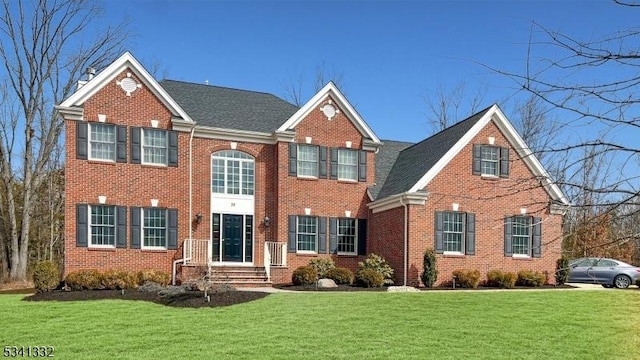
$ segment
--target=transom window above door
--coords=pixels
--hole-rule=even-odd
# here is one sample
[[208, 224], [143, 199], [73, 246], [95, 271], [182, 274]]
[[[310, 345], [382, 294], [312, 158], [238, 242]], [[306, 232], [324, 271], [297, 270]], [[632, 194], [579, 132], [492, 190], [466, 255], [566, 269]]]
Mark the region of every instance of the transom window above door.
[[254, 158], [247, 154], [236, 150], [224, 150], [212, 154], [212, 193], [239, 195], [254, 195], [255, 177], [255, 162]]

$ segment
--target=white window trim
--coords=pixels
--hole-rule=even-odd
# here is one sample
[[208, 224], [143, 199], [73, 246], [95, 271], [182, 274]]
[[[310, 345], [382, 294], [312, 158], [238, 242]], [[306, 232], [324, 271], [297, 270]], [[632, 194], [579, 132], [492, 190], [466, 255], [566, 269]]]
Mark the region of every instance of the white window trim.
[[[167, 130], [161, 129], [152, 128], [152, 129], [141, 128], [140, 147], [141, 164], [151, 166], [164, 167], [168, 167], [169, 157], [169, 135]], [[145, 161], [145, 137], [144, 135], [145, 131], [161, 131], [165, 133], [165, 162], [161, 164], [162, 163], [149, 162]]]
[[[465, 216], [463, 216], [462, 219], [461, 242], [461, 251], [443, 251], [443, 255], [466, 255], [466, 231], [467, 225], [465, 221]], [[442, 211], [443, 217], [445, 213], [462, 214], [466, 213], [462, 211]], [[448, 232], [443, 229], [442, 231], [443, 235], [443, 248], [444, 246], [444, 238], [445, 234], [450, 233], [458, 233], [456, 232]]]
[[[338, 173], [338, 179], [339, 181], [350, 182], [358, 182], [358, 155], [357, 150], [351, 149], [338, 149], [337, 161], [338, 165], [337, 173]], [[356, 160], [355, 165], [351, 165], [343, 164], [340, 163], [340, 152], [343, 151], [355, 153], [355, 158]], [[355, 167], [355, 178], [351, 179], [352, 178], [342, 178], [339, 176], [340, 174], [340, 166], [351, 166]]]
[[[87, 235], [88, 241], [88, 247], [91, 248], [112, 249], [116, 248], [117, 240], [118, 242], [117, 235], [117, 220], [118, 222], [117, 215], [117, 210], [114, 205], [108, 205], [88, 205], [88, 213], [87, 215], [88, 219], [87, 223], [88, 223]], [[92, 219], [91, 211], [94, 206], [112, 207], [114, 210], [114, 226], [113, 224], [114, 232], [114, 245], [96, 244], [92, 243], [93, 238], [91, 229], [92, 225], [91, 219]]]
[[[237, 158], [232, 158], [224, 156], [216, 156], [214, 152], [211, 157], [211, 193], [216, 194], [240, 198], [252, 199], [255, 195], [256, 172], [256, 167], [255, 160], [252, 156], [251, 159]], [[228, 185], [227, 181], [228, 169], [228, 161], [239, 161], [239, 193], [237, 194], [228, 193]], [[224, 162], [223, 169], [224, 167], [223, 178], [223, 192], [213, 192], [213, 165], [214, 159], [223, 160]], [[243, 186], [244, 182], [243, 171], [243, 163], [249, 163], [253, 164], [253, 183], [252, 190], [253, 194], [243, 194], [244, 187]]]
[[[117, 140], [117, 129], [115, 124], [110, 124], [100, 123], [94, 124], [88, 123], [88, 150], [87, 159], [93, 161], [98, 161], [112, 163], [116, 163], [118, 141]], [[96, 141], [91, 138], [92, 133], [91, 128], [96, 125], [104, 126], [106, 127], [110, 127], [114, 129], [114, 143], [113, 141], [114, 149], [114, 155], [113, 159], [96, 158], [92, 156], [92, 141]]]
[[[336, 249], [338, 255], [357, 255], [358, 253], [358, 243], [359, 239], [358, 238], [359, 230], [358, 226], [359, 226], [357, 218], [352, 220], [355, 220], [355, 224], [354, 247], [354, 252], [343, 252], [339, 251]], [[339, 249], [339, 239], [341, 235], [340, 232], [340, 220], [343, 219], [350, 219], [352, 218], [338, 218], [337, 221], [337, 225], [336, 234], [338, 243], [337, 246]]]
[[[303, 215], [299, 215], [297, 216], [296, 217], [296, 253], [301, 254], [318, 254], [318, 235], [319, 237], [318, 230], [318, 217], [312, 216]], [[299, 228], [299, 221], [300, 217], [305, 217], [314, 218], [315, 220], [315, 225], [316, 229], [315, 236], [315, 250], [300, 250], [298, 249], [299, 241], [298, 236], [300, 235]], [[308, 235], [308, 232], [303, 234]]]
[[[514, 253], [513, 246], [513, 241], [516, 236], [517, 235], [513, 235], [513, 228], [514, 224], [512, 221], [512, 234], [511, 247], [512, 257], [515, 258], [531, 258], [532, 256], [533, 238], [532, 239], [533, 233], [533, 229], [532, 222], [531, 220], [529, 224], [528, 237], [528, 243], [527, 245], [529, 249], [528, 254], [518, 254]], [[516, 218], [532, 218], [529, 216], [513, 216], [514, 220]]]
[[[481, 167], [480, 165], [481, 171], [481, 176], [487, 178], [499, 178], [500, 172], [500, 149], [498, 146], [492, 145], [481, 145], [481, 157], [480, 155]], [[485, 148], [492, 148], [496, 149], [497, 153], [497, 159], [495, 160], [496, 166], [496, 174], [486, 173], [484, 171], [483, 165], [482, 167], [483, 162], [494, 162], [494, 160], [488, 160], [483, 157], [483, 152], [482, 150]]]
[[167, 209], [161, 208], [164, 212], [165, 220], [165, 237], [164, 241], [165, 245], [163, 246], [146, 246], [144, 243], [144, 232], [145, 228], [144, 223], [144, 213], [145, 209], [151, 209], [149, 208], [141, 208], [140, 225], [140, 248], [144, 250], [168, 250], [168, 214]]
[[[319, 164], [320, 158], [319, 149], [316, 145], [303, 144], [299, 144], [296, 148], [296, 166], [297, 170], [296, 173], [298, 178], [317, 179], [319, 178]], [[315, 160], [316, 175], [300, 175], [300, 162], [310, 163], [312, 161], [300, 160], [300, 148], [316, 148], [316, 162]]]

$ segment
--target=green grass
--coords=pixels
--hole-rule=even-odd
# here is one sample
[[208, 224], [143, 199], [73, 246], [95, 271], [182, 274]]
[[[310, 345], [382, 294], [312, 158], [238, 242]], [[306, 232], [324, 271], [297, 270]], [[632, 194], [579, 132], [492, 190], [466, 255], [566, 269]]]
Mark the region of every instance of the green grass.
[[259, 359], [287, 358], [310, 359], [586, 359], [640, 359], [640, 291], [508, 291], [504, 292], [358, 293], [314, 293], [274, 294], [258, 301], [217, 309], [182, 309], [141, 302], [109, 300], [86, 302], [24, 302], [21, 295], [0, 295], [0, 345], [55, 345], [55, 358], [66, 359], [217, 359], [224, 358]]

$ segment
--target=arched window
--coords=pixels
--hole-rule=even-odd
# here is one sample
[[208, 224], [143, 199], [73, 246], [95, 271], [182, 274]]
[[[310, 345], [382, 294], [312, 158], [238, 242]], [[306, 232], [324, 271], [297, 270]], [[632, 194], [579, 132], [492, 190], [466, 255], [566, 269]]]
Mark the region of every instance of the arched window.
[[234, 150], [224, 150], [212, 154], [212, 193], [243, 195], [254, 195], [255, 172], [254, 167], [255, 161], [250, 155]]

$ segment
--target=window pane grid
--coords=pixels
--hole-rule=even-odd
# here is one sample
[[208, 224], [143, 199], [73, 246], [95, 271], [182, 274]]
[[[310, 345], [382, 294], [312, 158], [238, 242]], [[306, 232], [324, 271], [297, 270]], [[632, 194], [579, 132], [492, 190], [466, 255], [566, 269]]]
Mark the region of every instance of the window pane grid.
[[144, 209], [143, 234], [145, 247], [166, 247], [166, 211], [162, 209]]
[[338, 178], [348, 180], [357, 180], [357, 155], [356, 151], [352, 150], [338, 150]]
[[255, 179], [255, 166], [253, 158], [251, 156], [238, 151], [230, 150], [224, 150], [216, 153], [212, 155], [212, 193], [254, 195]]
[[215, 158], [211, 161], [213, 162], [212, 167], [212, 193], [224, 193], [225, 189], [225, 159], [219, 159]]
[[529, 238], [530, 240], [529, 234], [530, 228], [529, 219], [525, 217], [513, 217], [512, 232], [512, 250], [513, 254], [525, 255], [529, 255]]
[[299, 216], [298, 219], [298, 232], [297, 236], [298, 250], [301, 251], [316, 251], [317, 221], [316, 217], [311, 217]]
[[254, 162], [242, 162], [242, 194], [247, 195], [254, 195]]
[[240, 194], [240, 165], [239, 161], [235, 160], [227, 160], [227, 194]]
[[343, 253], [356, 254], [356, 219], [338, 219], [338, 240], [337, 249], [338, 253]]
[[145, 163], [160, 164], [167, 164], [167, 133], [163, 130], [159, 130], [143, 129], [143, 159]]
[[115, 160], [115, 148], [116, 144], [115, 133], [115, 126], [103, 124], [90, 124], [90, 135], [91, 159]]
[[115, 246], [115, 208], [112, 206], [91, 206], [91, 213], [90, 225], [91, 231], [91, 245], [102, 245]]
[[445, 212], [443, 215], [443, 241], [444, 251], [455, 252], [463, 252], [463, 213], [449, 212]]
[[481, 170], [482, 174], [498, 176], [498, 147], [484, 146], [481, 149]]
[[305, 176], [318, 177], [318, 148], [315, 146], [310, 146], [298, 145], [297, 170], [298, 176]]

